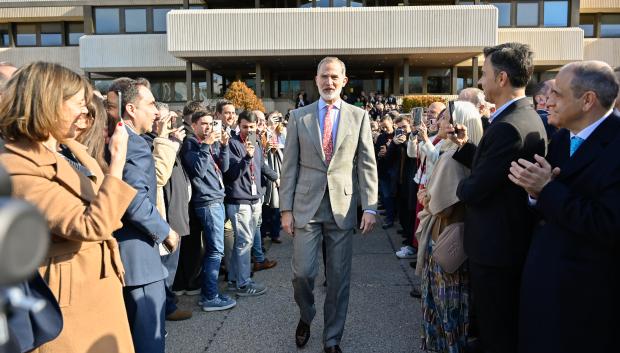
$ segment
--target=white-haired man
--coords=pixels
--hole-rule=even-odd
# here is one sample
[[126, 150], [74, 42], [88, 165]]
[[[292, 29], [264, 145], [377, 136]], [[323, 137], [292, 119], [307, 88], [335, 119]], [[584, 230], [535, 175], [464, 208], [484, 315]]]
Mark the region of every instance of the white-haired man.
[[375, 223], [378, 188], [378, 178], [368, 113], [341, 100], [340, 93], [347, 81], [345, 64], [337, 58], [327, 57], [319, 63], [315, 80], [321, 97], [318, 101], [291, 112], [290, 116], [281, 177], [280, 202], [283, 230], [294, 236], [293, 265], [293, 283], [295, 300], [300, 309], [300, 317], [295, 336], [297, 347], [303, 347], [310, 337], [310, 325], [316, 313], [313, 292], [315, 278], [318, 272], [318, 251], [323, 237], [326, 244], [326, 263], [327, 291], [324, 314], [324, 351], [328, 353], [341, 352], [339, 345], [344, 329], [348, 305], [352, 256], [352, 238], [356, 225], [358, 199], [365, 211], [359, 226], [363, 234], [371, 231]]

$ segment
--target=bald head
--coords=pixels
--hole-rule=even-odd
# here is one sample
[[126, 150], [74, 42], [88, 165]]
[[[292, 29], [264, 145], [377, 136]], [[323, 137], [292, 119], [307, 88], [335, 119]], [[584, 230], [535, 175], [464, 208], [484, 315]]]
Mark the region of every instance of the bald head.
[[590, 91], [595, 93], [598, 101], [604, 109], [608, 109], [612, 107], [619, 93], [619, 82], [612, 68], [607, 63], [600, 61], [584, 61], [580, 62], [575, 62], [565, 65], [560, 71], [560, 73], [568, 74], [572, 74], [570, 85], [574, 98], [581, 98], [586, 92]]
[[428, 118], [432, 119], [436, 119], [439, 115], [446, 107], [444, 103], [440, 102], [433, 102], [428, 106], [428, 110], [427, 112]]
[[466, 88], [461, 91], [458, 97], [458, 101], [464, 101], [472, 103], [478, 110], [482, 114], [486, 108], [487, 104], [483, 91], [479, 89], [474, 87], [469, 87], [471, 88]]

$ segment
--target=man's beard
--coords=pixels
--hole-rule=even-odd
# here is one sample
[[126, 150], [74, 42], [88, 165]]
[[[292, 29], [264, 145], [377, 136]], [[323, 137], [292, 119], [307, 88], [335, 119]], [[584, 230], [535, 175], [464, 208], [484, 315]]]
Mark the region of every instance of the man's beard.
[[331, 101], [335, 100], [340, 97], [341, 91], [342, 91], [342, 87], [339, 87], [330, 94], [331, 93], [327, 93], [319, 89], [319, 91], [321, 98], [325, 101]]

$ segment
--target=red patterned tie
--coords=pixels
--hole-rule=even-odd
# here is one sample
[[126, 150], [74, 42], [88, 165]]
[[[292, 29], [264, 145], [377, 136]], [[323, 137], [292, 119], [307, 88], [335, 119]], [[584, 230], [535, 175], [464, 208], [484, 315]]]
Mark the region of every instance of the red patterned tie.
[[331, 116], [331, 111], [333, 107], [332, 105], [326, 105], [326, 111], [324, 119], [324, 124], [322, 141], [322, 145], [326, 161], [329, 164], [331, 160], [333, 152], [332, 126], [333, 122]]

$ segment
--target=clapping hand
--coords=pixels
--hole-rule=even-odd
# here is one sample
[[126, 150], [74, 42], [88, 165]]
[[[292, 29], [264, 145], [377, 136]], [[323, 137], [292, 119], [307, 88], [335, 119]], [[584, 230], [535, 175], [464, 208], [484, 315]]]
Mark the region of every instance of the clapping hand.
[[515, 184], [522, 187], [532, 198], [537, 198], [544, 187], [557, 176], [560, 174], [560, 169], [557, 167], [553, 169], [546, 159], [538, 155], [534, 155], [535, 163], [530, 162], [524, 159], [520, 159], [516, 162], [511, 163], [509, 178]]

